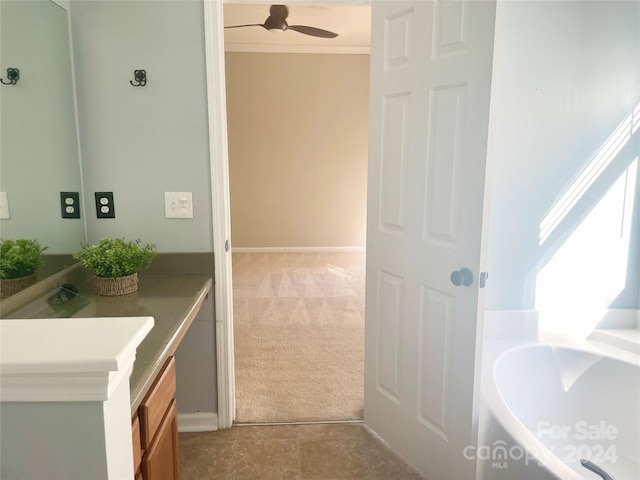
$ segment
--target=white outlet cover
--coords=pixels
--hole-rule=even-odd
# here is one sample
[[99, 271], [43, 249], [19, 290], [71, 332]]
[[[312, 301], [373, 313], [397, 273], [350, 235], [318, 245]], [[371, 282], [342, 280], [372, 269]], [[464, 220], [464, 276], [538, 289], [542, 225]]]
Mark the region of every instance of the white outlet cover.
[[176, 218], [189, 219], [193, 218], [193, 209], [192, 192], [165, 192], [165, 218]]
[[8, 197], [7, 192], [0, 192], [0, 219], [10, 219], [10, 214], [9, 210]]

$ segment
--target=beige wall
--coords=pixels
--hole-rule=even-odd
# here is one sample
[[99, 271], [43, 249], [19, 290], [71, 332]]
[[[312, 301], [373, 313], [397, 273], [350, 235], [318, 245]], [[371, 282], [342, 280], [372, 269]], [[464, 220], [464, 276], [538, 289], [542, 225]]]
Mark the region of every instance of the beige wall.
[[364, 246], [366, 235], [366, 177], [367, 171], [369, 55], [226, 53], [226, 67], [232, 236], [233, 247], [317, 247]]

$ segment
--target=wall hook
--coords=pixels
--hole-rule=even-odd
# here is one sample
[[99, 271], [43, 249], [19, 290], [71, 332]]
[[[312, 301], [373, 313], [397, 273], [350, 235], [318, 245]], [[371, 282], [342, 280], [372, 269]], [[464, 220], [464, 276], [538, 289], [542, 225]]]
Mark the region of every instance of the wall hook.
[[134, 77], [136, 84], [132, 81], [130, 81], [131, 85], [137, 87], [141, 86], [145, 86], [147, 82], [146, 71], [144, 70], [134, 70]]
[[0, 78], [0, 82], [3, 84], [8, 85], [16, 85], [17, 81], [18, 81], [20, 76], [18, 68], [7, 68], [7, 77], [9, 81], [7, 83], [5, 80]]

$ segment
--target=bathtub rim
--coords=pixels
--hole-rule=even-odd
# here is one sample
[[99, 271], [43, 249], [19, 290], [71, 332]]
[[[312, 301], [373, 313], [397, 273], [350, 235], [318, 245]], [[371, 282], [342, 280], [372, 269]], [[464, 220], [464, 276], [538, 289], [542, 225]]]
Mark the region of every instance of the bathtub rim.
[[511, 409], [499, 391], [496, 380], [497, 369], [500, 363], [510, 354], [522, 349], [561, 349], [572, 350], [608, 358], [628, 364], [640, 369], [640, 355], [629, 352], [595, 340], [589, 340], [578, 342], [559, 341], [509, 342], [508, 346], [501, 342], [495, 342], [501, 344], [500, 353], [496, 354], [491, 361], [490, 368], [486, 368], [483, 377], [482, 393], [486, 407], [491, 416], [512, 439], [518, 445], [528, 453], [535, 454], [535, 459], [530, 460], [562, 480], [584, 480], [585, 478], [570, 467], [558, 457], [541, 442], [532, 431], [527, 428]]

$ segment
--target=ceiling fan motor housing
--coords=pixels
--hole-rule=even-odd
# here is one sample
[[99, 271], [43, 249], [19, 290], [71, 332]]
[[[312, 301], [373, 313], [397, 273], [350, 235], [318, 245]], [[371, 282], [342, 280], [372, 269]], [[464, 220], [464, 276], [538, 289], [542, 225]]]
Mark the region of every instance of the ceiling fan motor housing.
[[234, 28], [255, 26], [259, 26], [269, 30], [276, 30], [280, 31], [293, 30], [303, 34], [325, 38], [334, 38], [338, 36], [338, 34], [315, 27], [300, 25], [295, 25], [289, 26], [286, 20], [289, 12], [287, 6], [283, 5], [271, 5], [270, 10], [270, 14], [263, 24], [251, 24], [227, 26], [224, 28]]

